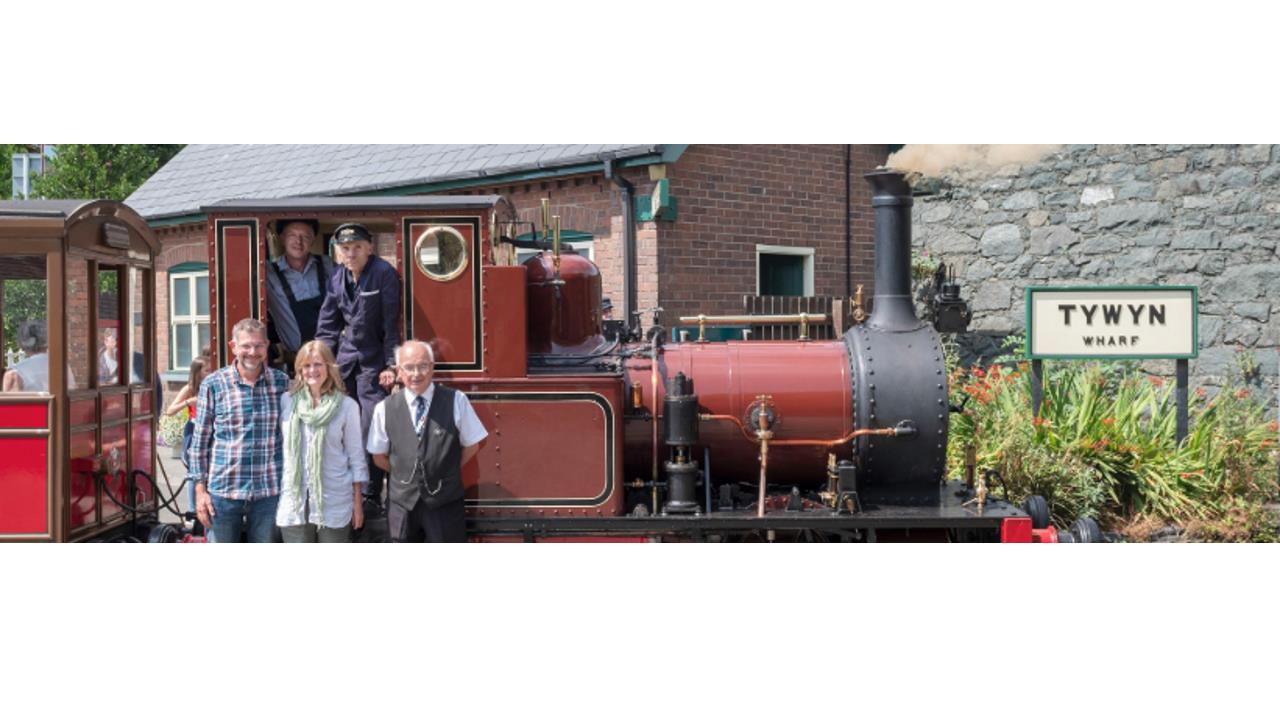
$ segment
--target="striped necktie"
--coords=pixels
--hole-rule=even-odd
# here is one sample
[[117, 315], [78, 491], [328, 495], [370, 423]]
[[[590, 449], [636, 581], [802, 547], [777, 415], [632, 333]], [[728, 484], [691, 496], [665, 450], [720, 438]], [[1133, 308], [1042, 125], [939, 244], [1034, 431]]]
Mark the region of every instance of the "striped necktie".
[[420, 436], [423, 432], [426, 405], [424, 396], [418, 396], [415, 400], [414, 422], [415, 430]]

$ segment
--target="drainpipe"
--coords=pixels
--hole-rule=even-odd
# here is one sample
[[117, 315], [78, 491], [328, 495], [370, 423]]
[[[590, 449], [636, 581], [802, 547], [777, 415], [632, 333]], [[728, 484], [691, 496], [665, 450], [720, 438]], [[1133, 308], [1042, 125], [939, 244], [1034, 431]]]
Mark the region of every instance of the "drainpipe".
[[634, 321], [638, 324], [638, 304], [636, 284], [636, 269], [637, 265], [634, 211], [634, 185], [624, 178], [617, 171], [615, 158], [604, 162], [604, 176], [620, 188], [622, 195], [622, 207], [624, 223], [623, 234], [623, 256], [624, 264], [623, 287], [623, 316], [629, 329]]
[[845, 145], [845, 165], [844, 169], [845, 185], [845, 209], [844, 213], [845, 237], [845, 264], [846, 286], [845, 295], [846, 299], [853, 296], [852, 284], [851, 247], [851, 145]]

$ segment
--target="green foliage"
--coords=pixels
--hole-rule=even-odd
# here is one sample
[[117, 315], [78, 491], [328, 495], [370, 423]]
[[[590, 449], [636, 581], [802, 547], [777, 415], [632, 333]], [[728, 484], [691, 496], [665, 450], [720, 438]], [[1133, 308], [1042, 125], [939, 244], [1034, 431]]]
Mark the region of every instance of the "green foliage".
[[18, 351], [17, 334], [18, 327], [27, 320], [47, 318], [47, 304], [46, 281], [33, 279], [11, 279], [0, 282], [3, 292], [3, 322], [4, 346], [0, 351]]
[[913, 281], [920, 281], [932, 278], [942, 261], [936, 259], [931, 256], [928, 250], [918, 250], [913, 247], [911, 255], [911, 274]]
[[183, 428], [188, 420], [188, 413], [184, 411], [171, 416], [161, 416], [159, 420], [159, 440], [162, 445], [169, 447], [180, 447], [182, 443]]
[[50, 162], [45, 173], [34, 180], [34, 195], [45, 198], [74, 198], [124, 200], [180, 150], [183, 145], [104, 145], [76, 144], [72, 145], [58, 145], [56, 157]]
[[1262, 507], [1280, 494], [1276, 479], [1276, 423], [1267, 423], [1264, 407], [1246, 387], [1226, 387], [1210, 400], [1202, 390], [1192, 394], [1189, 435], [1181, 444], [1175, 441], [1176, 407], [1171, 384], [1142, 373], [1134, 363], [1046, 363], [1043, 405], [1039, 417], [1032, 417], [1027, 364], [952, 371], [953, 402], [967, 401], [965, 413], [953, 419], [948, 463], [955, 472], [963, 468], [964, 447], [975, 444], [979, 468], [995, 468], [1003, 478], [1010, 498], [1016, 502], [1033, 493], [1048, 497], [1056, 524], [1063, 525], [1087, 513], [1116, 528], [1142, 520], [1181, 525], [1197, 537], [1232, 540], [1273, 539], [1275, 521]]

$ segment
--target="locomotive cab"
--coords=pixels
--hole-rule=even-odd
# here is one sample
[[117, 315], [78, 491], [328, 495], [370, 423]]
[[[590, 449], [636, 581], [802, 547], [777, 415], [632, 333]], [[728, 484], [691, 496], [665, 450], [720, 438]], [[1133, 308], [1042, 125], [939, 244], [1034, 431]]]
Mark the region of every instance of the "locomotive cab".
[[159, 401], [154, 362], [154, 262], [158, 241], [141, 217], [122, 203], [108, 201], [58, 200], [0, 202], [0, 373], [4, 376], [0, 399], [0, 452], [6, 470], [0, 478], [0, 540], [79, 541], [122, 533], [140, 516], [153, 516], [156, 509], [153, 478], [156, 405]]

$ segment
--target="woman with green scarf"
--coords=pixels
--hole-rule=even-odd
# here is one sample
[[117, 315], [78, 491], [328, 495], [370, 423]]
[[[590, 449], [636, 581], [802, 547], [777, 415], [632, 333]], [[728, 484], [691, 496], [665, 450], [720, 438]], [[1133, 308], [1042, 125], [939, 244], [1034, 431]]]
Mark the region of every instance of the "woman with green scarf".
[[324, 342], [312, 341], [299, 348], [295, 361], [296, 378], [290, 390], [281, 397], [281, 417], [283, 441], [283, 475], [276, 521], [285, 542], [350, 542], [352, 529], [360, 529], [364, 521], [361, 499], [363, 487], [369, 480], [361, 428], [359, 405], [344, 393], [344, 384], [332, 353]]

